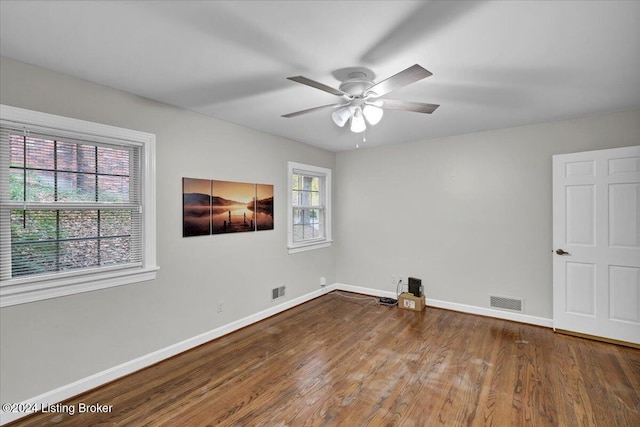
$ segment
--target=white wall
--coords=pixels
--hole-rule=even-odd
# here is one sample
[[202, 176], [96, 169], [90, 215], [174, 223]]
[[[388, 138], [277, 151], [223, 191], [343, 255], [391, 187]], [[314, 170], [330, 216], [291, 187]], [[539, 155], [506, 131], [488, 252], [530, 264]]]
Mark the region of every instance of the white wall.
[[395, 292], [391, 276], [402, 272], [405, 283], [407, 276], [421, 277], [428, 299], [481, 307], [489, 307], [489, 293], [525, 299], [525, 314], [545, 318], [552, 318], [552, 215], [551, 158], [553, 154], [635, 145], [640, 144], [640, 110], [614, 114], [464, 135], [406, 144], [338, 153], [336, 159], [335, 215], [339, 220], [335, 229], [337, 277], [340, 283]]
[[[0, 393], [3, 402], [19, 402], [269, 308], [275, 305], [271, 300], [271, 288], [284, 284], [288, 287], [286, 301], [319, 289], [319, 278], [324, 275], [330, 284], [335, 281], [334, 253], [331, 248], [291, 255], [286, 250], [286, 198], [287, 164], [289, 160], [334, 168], [335, 155], [329, 152], [172, 107], [50, 71], [3, 58], [0, 62], [0, 103], [55, 114], [153, 133], [157, 136], [157, 224], [158, 280], [0, 309]], [[182, 238], [181, 177], [207, 178], [275, 184], [275, 230], [240, 234]], [[224, 311], [218, 315], [216, 305], [218, 300], [224, 300]]]

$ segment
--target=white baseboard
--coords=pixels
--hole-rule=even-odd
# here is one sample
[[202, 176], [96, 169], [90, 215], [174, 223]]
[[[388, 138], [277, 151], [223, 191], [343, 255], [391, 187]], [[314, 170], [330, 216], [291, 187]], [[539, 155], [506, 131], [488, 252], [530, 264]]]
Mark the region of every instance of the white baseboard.
[[440, 308], [472, 314], [512, 321], [539, 326], [551, 328], [553, 327], [553, 319], [534, 316], [514, 312], [502, 311], [484, 307], [474, 306], [463, 304], [431, 299], [427, 298], [426, 305], [431, 307]]
[[[553, 319], [533, 316], [515, 312], [502, 311], [490, 308], [457, 303], [427, 298], [425, 303], [429, 307], [433, 307], [440, 308], [472, 314], [529, 324], [552, 328], [553, 326]], [[354, 286], [340, 283], [335, 284], [336, 289], [340, 290], [381, 297], [397, 298], [396, 292], [394, 292]]]
[[[24, 401], [18, 405], [23, 407], [40, 408], [58, 403], [159, 362], [195, 347], [272, 316], [335, 290], [340, 290], [374, 296], [396, 298], [396, 292], [354, 286], [340, 283], [335, 283], [321, 289], [283, 303], [260, 312], [148, 354], [55, 389]], [[506, 312], [487, 308], [431, 299], [427, 298], [427, 306], [441, 308], [524, 323], [547, 327], [553, 327], [552, 319], [543, 318], [516, 313]], [[0, 426], [30, 414], [25, 412], [8, 412], [0, 411]]]
[[[331, 285], [324, 288], [286, 302], [204, 333], [185, 340], [148, 354], [55, 389], [24, 401], [16, 406], [23, 408], [43, 408], [63, 401], [154, 364], [195, 347], [267, 318], [335, 290], [335, 285]], [[30, 412], [7, 412], [0, 410], [0, 426], [30, 414]]]

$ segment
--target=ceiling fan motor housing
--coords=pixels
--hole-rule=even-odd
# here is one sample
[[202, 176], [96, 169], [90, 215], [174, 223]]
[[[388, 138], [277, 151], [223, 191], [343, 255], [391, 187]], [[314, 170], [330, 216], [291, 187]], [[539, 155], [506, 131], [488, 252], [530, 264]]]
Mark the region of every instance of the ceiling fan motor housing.
[[365, 73], [355, 72], [348, 75], [349, 78], [340, 84], [339, 89], [344, 92], [348, 93], [355, 97], [363, 97], [365, 94], [365, 90], [374, 85], [374, 82], [368, 79], [367, 78]]

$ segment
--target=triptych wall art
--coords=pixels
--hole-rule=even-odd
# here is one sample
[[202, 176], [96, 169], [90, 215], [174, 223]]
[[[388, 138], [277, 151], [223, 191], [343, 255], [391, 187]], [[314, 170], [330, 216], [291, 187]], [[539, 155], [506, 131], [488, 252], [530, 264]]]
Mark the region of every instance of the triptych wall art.
[[274, 229], [274, 213], [273, 209], [274, 193], [274, 186], [270, 185], [190, 178], [183, 178], [183, 237], [199, 236], [203, 235], [270, 230]]

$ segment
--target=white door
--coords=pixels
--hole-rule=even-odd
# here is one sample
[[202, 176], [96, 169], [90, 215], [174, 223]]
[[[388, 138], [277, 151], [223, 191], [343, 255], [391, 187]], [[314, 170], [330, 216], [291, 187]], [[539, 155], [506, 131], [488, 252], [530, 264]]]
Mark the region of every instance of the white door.
[[554, 328], [616, 340], [640, 344], [640, 146], [629, 147], [553, 156], [553, 294]]

